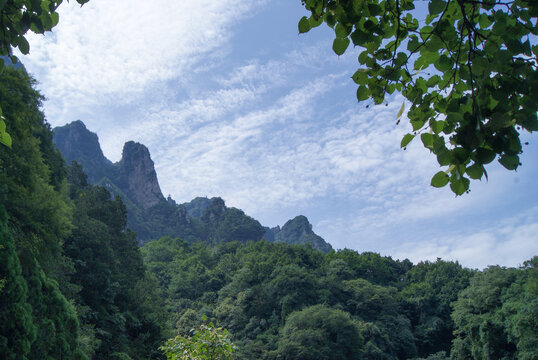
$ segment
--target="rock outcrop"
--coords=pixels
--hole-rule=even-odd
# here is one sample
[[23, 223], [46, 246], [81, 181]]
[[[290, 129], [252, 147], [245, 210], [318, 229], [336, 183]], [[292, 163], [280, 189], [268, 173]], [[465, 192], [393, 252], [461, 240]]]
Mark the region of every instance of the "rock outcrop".
[[151, 158], [147, 147], [137, 142], [129, 141], [124, 146], [121, 160], [118, 164], [118, 178], [120, 186], [129, 198], [146, 210], [165, 200], [159, 185], [154, 167], [154, 163]]
[[286, 222], [282, 228], [278, 226], [270, 229], [266, 229], [265, 240], [272, 242], [283, 242], [291, 244], [302, 245], [309, 244], [320, 251], [329, 252], [333, 247], [325, 241], [325, 240], [313, 232], [312, 225], [306, 217], [301, 214], [293, 219]]

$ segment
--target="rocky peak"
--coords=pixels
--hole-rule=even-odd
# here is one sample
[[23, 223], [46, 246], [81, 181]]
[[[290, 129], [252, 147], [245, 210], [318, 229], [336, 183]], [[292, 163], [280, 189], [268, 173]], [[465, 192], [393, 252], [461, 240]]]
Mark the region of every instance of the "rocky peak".
[[202, 217], [201, 217], [203, 221], [210, 222], [214, 222], [221, 217], [224, 212], [226, 209], [225, 203], [223, 199], [219, 197], [214, 197], [216, 198], [212, 198], [210, 203], [203, 213]]
[[291, 235], [299, 237], [305, 235], [313, 234], [312, 226], [307, 218], [303, 215], [299, 215], [292, 219], [287, 221], [282, 228], [281, 231], [288, 234], [288, 236]]
[[[283, 242], [291, 244], [308, 244], [321, 251], [328, 252], [333, 248], [325, 240], [313, 232], [312, 226], [307, 218], [303, 215], [299, 215], [293, 219], [286, 222], [282, 228], [275, 228], [271, 229], [275, 242]], [[266, 239], [270, 237], [266, 235]]]
[[152, 159], [151, 159], [149, 151], [145, 145], [132, 141], [128, 141], [124, 146], [122, 154], [122, 158], [119, 163], [119, 174], [123, 187], [130, 198], [145, 209], [147, 209], [165, 200], [160, 188]]
[[188, 215], [191, 217], [196, 218], [200, 218], [208, 207], [211, 205], [211, 199], [210, 199], [206, 197], [197, 197], [190, 201], [191, 202], [185, 203], [183, 204], [187, 210]]
[[97, 135], [86, 128], [85, 124], [82, 121], [78, 120], [54, 129], [53, 135], [53, 139], [56, 145], [68, 163], [75, 160], [81, 164], [85, 173], [88, 175], [88, 179], [90, 183], [94, 183], [98, 181], [106, 175], [107, 171], [113, 164], [107, 159], [106, 159], [101, 149]]

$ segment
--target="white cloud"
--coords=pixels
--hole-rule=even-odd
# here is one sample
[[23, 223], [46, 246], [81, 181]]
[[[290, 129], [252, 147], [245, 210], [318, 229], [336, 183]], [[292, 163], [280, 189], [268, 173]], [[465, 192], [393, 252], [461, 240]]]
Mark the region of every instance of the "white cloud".
[[[525, 261], [538, 254], [538, 219], [534, 215], [534, 222], [522, 223], [519, 216], [508, 221], [501, 225], [491, 223], [489, 227], [479, 229], [475, 232], [471, 232], [464, 234], [457, 234], [414, 242], [410, 242], [382, 251], [387, 255], [402, 259], [408, 258], [414, 262], [425, 260], [433, 261], [438, 257], [448, 260], [459, 261], [463, 266], [482, 269], [490, 265], [500, 264], [504, 266], [519, 266]], [[534, 214], [538, 214], [538, 208], [533, 208]]]
[[80, 112], [79, 108], [88, 108], [105, 104], [116, 106], [130, 104], [140, 99], [151, 86], [158, 82], [188, 76], [193, 65], [215, 54], [231, 35], [230, 27], [252, 10], [253, 1], [225, 0], [221, 1], [203, 0], [170, 1], [162, 0], [145, 1], [141, 0], [92, 0], [81, 8], [74, 2], [63, 4], [60, 10], [60, 24], [47, 37], [33, 36], [31, 40], [31, 55], [24, 59], [25, 66], [41, 80], [43, 93], [51, 99], [46, 103], [47, 114], [53, 123], [64, 123], [72, 120], [73, 113]]

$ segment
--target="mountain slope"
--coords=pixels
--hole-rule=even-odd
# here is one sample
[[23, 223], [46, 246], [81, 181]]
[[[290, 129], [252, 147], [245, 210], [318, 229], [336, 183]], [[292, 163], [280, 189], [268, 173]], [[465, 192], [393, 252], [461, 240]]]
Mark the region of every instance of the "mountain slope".
[[308, 244], [315, 248], [324, 252], [330, 251], [332, 247], [312, 231], [312, 226], [303, 215], [287, 222], [282, 228], [278, 227], [271, 229], [263, 227], [258, 221], [248, 216], [240, 209], [226, 207], [223, 199], [216, 197], [211, 199], [198, 197], [187, 203], [177, 204], [172, 198], [164, 199], [149, 151], [145, 145], [131, 141], [124, 144], [121, 161], [113, 163], [105, 157], [101, 149], [97, 135], [88, 130], [82, 121], [78, 120], [54, 130], [54, 141], [68, 163], [75, 161], [81, 164], [88, 177], [88, 182], [106, 187], [113, 195], [121, 197], [127, 208], [127, 226], [138, 234], [138, 239], [140, 244], [166, 236], [180, 238], [190, 242], [199, 241], [215, 244], [237, 240], [243, 243], [250, 240], [255, 241], [264, 239], [270, 242], [283, 242], [291, 244]]

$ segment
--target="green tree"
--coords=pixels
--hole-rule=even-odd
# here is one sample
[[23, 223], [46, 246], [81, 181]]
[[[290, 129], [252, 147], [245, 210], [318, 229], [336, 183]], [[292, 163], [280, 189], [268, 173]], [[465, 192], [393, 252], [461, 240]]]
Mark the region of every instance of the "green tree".
[[[6, 116], [12, 119], [10, 133], [19, 145], [11, 150], [0, 145], [0, 203], [10, 217], [1, 219], [2, 226], [7, 223], [7, 232], [2, 229], [1, 244], [4, 248], [2, 256], [7, 263], [2, 265], [0, 279], [7, 279], [2, 300], [2, 344], [7, 346], [9, 350], [0, 349], [1, 354], [15, 352], [18, 358], [34, 358], [55, 359], [60, 358], [79, 359], [86, 358], [78, 346], [79, 323], [74, 309], [61, 292], [56, 280], [69, 264], [62, 252], [61, 244], [71, 229], [71, 210], [65, 193], [66, 189], [64, 164], [58, 152], [54, 150], [50, 130], [40, 109], [42, 96], [33, 89], [34, 81], [22, 70], [4, 68], [0, 73], [0, 104]], [[28, 310], [30, 310], [32, 326], [28, 327]], [[3, 333], [11, 328], [12, 332], [6, 337]]]
[[7, 225], [7, 214], [0, 204], [0, 277], [3, 281], [3, 286], [0, 290], [0, 347], [4, 359], [12, 360], [19, 359], [26, 360], [36, 336], [36, 328], [32, 321], [32, 308], [27, 300], [28, 292], [28, 287], [25, 279], [23, 278], [20, 263], [16, 253], [13, 239]]
[[538, 359], [538, 348], [536, 340], [537, 333], [538, 301], [537, 272], [537, 256], [519, 269], [495, 267], [490, 267], [483, 272], [478, 273], [471, 279], [470, 286], [461, 292], [454, 306], [452, 317], [454, 321], [456, 338], [453, 343], [451, 354], [452, 359]]
[[80, 310], [80, 317], [86, 336], [85, 340], [93, 358], [107, 358], [113, 356], [120, 358], [127, 355], [133, 358], [154, 358], [157, 345], [163, 338], [161, 334], [164, 321], [156, 281], [146, 272], [134, 233], [125, 228], [126, 222], [125, 206], [119, 197], [112, 199], [110, 193], [103, 187], [87, 185], [81, 166], [75, 163], [68, 170], [68, 178], [71, 182], [69, 192], [73, 199], [75, 207], [73, 222], [74, 228], [71, 235], [67, 238], [63, 246], [65, 253], [74, 262], [74, 271], [71, 281], [80, 288], [74, 299]]
[[403, 310], [411, 322], [419, 356], [425, 357], [429, 354], [441, 351], [449, 354], [453, 337], [454, 324], [450, 316], [452, 311], [451, 304], [457, 300], [459, 293], [469, 285], [469, 279], [473, 274], [472, 270], [465, 269], [457, 263], [438, 260], [434, 262], [421, 262], [408, 271], [405, 276], [406, 285], [398, 295], [402, 304]]
[[207, 324], [202, 324], [190, 330], [190, 336], [185, 336], [179, 335], [174, 338], [170, 339], [162, 346], [159, 349], [163, 351], [168, 360], [226, 360], [231, 359], [231, 355], [237, 349], [231, 340], [231, 336], [227, 330], [220, 327], [216, 327], [211, 321]]
[[350, 359], [360, 359], [362, 339], [359, 332], [359, 327], [351, 318], [349, 314], [343, 311], [332, 309], [323, 305], [315, 305], [293, 313], [287, 319], [278, 343], [276, 354], [277, 359], [309, 360]]
[[[428, 3], [428, 15], [423, 19], [417, 19], [414, 0], [301, 0], [311, 15], [300, 20], [298, 26], [300, 33], [304, 33], [324, 22], [335, 31], [333, 51], [341, 56], [351, 43], [360, 49], [358, 60], [361, 65], [352, 77], [357, 86], [357, 100], [362, 101], [372, 98], [375, 104], [381, 104], [387, 95], [398, 91], [412, 104], [407, 114], [414, 132], [404, 136], [401, 142], [402, 149], [418, 135], [424, 146], [436, 155], [439, 165], [448, 168], [433, 175], [431, 186], [442, 187], [449, 183], [453, 192], [460, 195], [469, 190], [470, 179], [488, 178], [485, 166], [496, 158], [507, 170], [515, 170], [520, 164], [519, 155], [523, 152], [520, 137], [520, 131], [538, 131], [538, 76], [537, 72], [538, 48], [536, 37], [538, 33], [538, 2], [531, 0], [502, 1], [494, 0], [433, 0]], [[397, 123], [404, 112], [405, 102], [397, 116]]]

